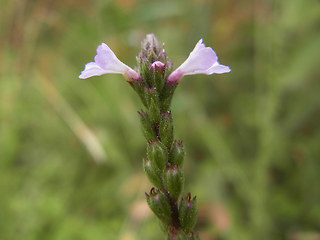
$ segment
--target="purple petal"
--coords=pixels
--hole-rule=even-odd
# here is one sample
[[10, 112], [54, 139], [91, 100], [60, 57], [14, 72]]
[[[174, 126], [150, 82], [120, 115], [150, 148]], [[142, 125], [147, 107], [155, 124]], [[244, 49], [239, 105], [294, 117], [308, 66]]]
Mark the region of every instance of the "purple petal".
[[181, 70], [177, 69], [174, 71], [169, 75], [167, 80], [170, 82], [178, 82], [183, 76], [183, 72], [182, 74]]
[[120, 61], [109, 47], [104, 43], [103, 43], [98, 46], [97, 50], [97, 54], [94, 58], [95, 62], [91, 62], [85, 65], [85, 68], [81, 73], [79, 77], [83, 79], [88, 77], [97, 76], [108, 73], [119, 73], [125, 75], [125, 76], [129, 82], [133, 79], [138, 79], [141, 77], [135, 71]]
[[206, 48], [200, 48], [199, 50], [191, 52], [191, 53], [187, 59], [179, 68], [184, 74], [185, 75], [195, 74], [202, 73], [206, 72], [217, 60], [217, 56], [213, 49], [208, 47], [204, 47]]
[[200, 39], [186, 60], [173, 72], [168, 76], [168, 81], [178, 81], [185, 75], [201, 74], [205, 74], [209, 75], [215, 73], [222, 73], [229, 72], [232, 70], [228, 66], [220, 65], [218, 62], [218, 58], [214, 50], [210, 47], [206, 47], [201, 38]]
[[201, 49], [205, 48], [206, 47], [204, 43], [203, 44], [203, 39], [200, 39], [197, 43], [195, 47], [191, 53], [190, 54], [192, 54], [194, 52], [196, 52], [200, 50]]
[[128, 67], [128, 66], [121, 62], [116, 56], [110, 48], [104, 43], [103, 43], [99, 45], [97, 49], [97, 54], [94, 59], [97, 64], [98, 65], [103, 69], [104, 69], [110, 73], [124, 73]]
[[163, 68], [165, 67], [165, 64], [160, 61], [156, 61], [151, 64], [151, 68], [155, 69], [156, 68], [160, 68], [158, 69]]
[[206, 74], [210, 75], [214, 73], [220, 74], [230, 72], [231, 70], [229, 66], [222, 65], [217, 62], [217, 63], [210, 67], [207, 72]]
[[83, 79], [88, 78], [94, 76], [99, 76], [106, 73], [106, 71], [99, 66], [94, 62], [90, 62], [85, 65], [85, 69], [83, 70], [79, 76], [80, 79]]
[[140, 79], [140, 75], [135, 71], [132, 69], [128, 67], [128, 68], [124, 73], [124, 75], [127, 80], [127, 81], [131, 82], [133, 80], [138, 80]]

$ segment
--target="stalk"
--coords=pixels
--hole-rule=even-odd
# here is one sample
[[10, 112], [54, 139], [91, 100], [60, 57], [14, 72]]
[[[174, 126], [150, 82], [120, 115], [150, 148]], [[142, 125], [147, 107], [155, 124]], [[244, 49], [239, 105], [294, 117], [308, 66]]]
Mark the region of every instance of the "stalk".
[[142, 130], [146, 140], [147, 146], [147, 156], [143, 160], [143, 168], [149, 180], [154, 186], [146, 195], [146, 199], [150, 208], [162, 223], [164, 229], [168, 239], [198, 239], [194, 233], [193, 230], [197, 217], [197, 211], [196, 197], [192, 198], [189, 192], [185, 197], [181, 197], [184, 184], [184, 174], [182, 169], [185, 155], [182, 140], [175, 140], [174, 134], [173, 119], [170, 107], [173, 94], [178, 84], [178, 81], [170, 82], [166, 79], [171, 72], [172, 65], [167, 57], [165, 51], [156, 38], [152, 35], [148, 35], [146, 39], [142, 44], [142, 50], [139, 55], [138, 59], [140, 79], [128, 82], [138, 94], [145, 108], [138, 111]]

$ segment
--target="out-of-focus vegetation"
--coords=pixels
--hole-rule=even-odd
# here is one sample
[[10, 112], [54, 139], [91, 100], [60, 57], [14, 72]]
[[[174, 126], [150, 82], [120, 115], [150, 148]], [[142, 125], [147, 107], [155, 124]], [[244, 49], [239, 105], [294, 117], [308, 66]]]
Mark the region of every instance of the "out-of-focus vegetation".
[[233, 70], [229, 74], [210, 76], [188, 76], [183, 79], [175, 95], [172, 108], [175, 120], [175, 134], [184, 140], [187, 156], [185, 165], [186, 189], [199, 196], [200, 211], [198, 229], [202, 239], [249, 240], [320, 240], [320, 69], [320, 4], [318, 0], [247, 1], [225, 0], [178, 0], [174, 1], [120, 0], [37, 0], [32, 1], [2, 0], [0, 14], [0, 206], [0, 240], [21, 239], [25, 240], [116, 239], [124, 240], [163, 239], [156, 219], [152, 217], [145, 203], [144, 194], [150, 187], [142, 171], [141, 159], [144, 155], [144, 143], [136, 112], [142, 105], [122, 76], [110, 75], [83, 80], [77, 78], [85, 63], [92, 61], [97, 45], [106, 42], [123, 62], [133, 67], [142, 40], [146, 33], [153, 32], [165, 43], [168, 55], [177, 67], [186, 57], [200, 38], [215, 49], [222, 63], [230, 66]]

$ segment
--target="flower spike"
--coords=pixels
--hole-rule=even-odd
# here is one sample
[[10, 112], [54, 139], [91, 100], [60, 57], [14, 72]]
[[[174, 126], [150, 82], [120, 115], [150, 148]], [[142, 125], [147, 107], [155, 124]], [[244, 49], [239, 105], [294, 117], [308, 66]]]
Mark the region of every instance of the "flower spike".
[[211, 47], [206, 47], [202, 39], [200, 39], [193, 50], [189, 55], [187, 59], [174, 71], [169, 75], [168, 80], [170, 82], [178, 82], [185, 75], [203, 74], [210, 75], [214, 73], [222, 73], [229, 72], [232, 70], [227, 66], [219, 64], [217, 55]]
[[185, 152], [182, 141], [174, 140], [174, 132], [173, 117], [170, 108], [172, 98], [181, 78], [185, 75], [222, 73], [231, 71], [229, 67], [219, 64], [217, 55], [211, 47], [206, 47], [201, 38], [186, 60], [176, 70], [172, 72], [172, 63], [167, 56], [163, 46], [153, 34], [148, 34], [142, 44], [142, 48], [137, 58], [138, 66], [138, 73], [128, 66], [120, 61], [109, 47], [103, 43], [98, 46], [96, 55], [93, 62], [87, 63], [79, 78], [85, 78], [102, 75], [108, 73], [118, 73], [122, 74], [126, 77], [129, 84], [140, 98], [145, 108], [138, 112], [144, 136], [147, 143], [147, 156], [143, 160], [143, 168], [148, 178], [153, 185], [149, 193], [145, 193], [148, 205], [152, 211], [158, 218], [168, 239], [185, 239], [192, 240], [199, 239], [193, 231], [197, 219], [198, 211], [196, 196], [192, 198], [190, 193], [183, 197], [181, 197], [185, 179], [183, 171], [183, 165], [185, 156]]
[[84, 70], [80, 74], [79, 78], [83, 79], [88, 78], [94, 76], [99, 76], [103, 74], [110, 73], [116, 73], [123, 74], [129, 82], [133, 80], [138, 80], [140, 77], [138, 73], [128, 66], [120, 61], [109, 47], [104, 43], [103, 43], [98, 46], [97, 50], [97, 54], [94, 59], [94, 62], [87, 63]]

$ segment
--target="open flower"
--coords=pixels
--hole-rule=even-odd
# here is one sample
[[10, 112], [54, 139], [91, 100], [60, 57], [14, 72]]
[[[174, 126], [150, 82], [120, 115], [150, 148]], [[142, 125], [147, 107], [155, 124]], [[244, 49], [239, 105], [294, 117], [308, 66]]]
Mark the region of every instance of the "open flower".
[[229, 72], [232, 70], [227, 66], [219, 64], [217, 55], [211, 47], [206, 47], [202, 39], [200, 39], [193, 50], [189, 55], [187, 59], [174, 71], [168, 76], [168, 81], [173, 82], [178, 82], [184, 75], [203, 74], [210, 75], [214, 73], [222, 73]]
[[140, 78], [139, 74], [136, 72], [131, 68], [125, 64], [120, 61], [109, 47], [104, 43], [103, 43], [98, 46], [97, 50], [97, 54], [94, 59], [94, 62], [87, 63], [84, 70], [83, 70], [79, 76], [79, 78], [83, 79], [88, 78], [94, 76], [99, 76], [103, 74], [110, 73], [116, 73], [123, 74], [126, 78], [129, 81], [136, 80]]

